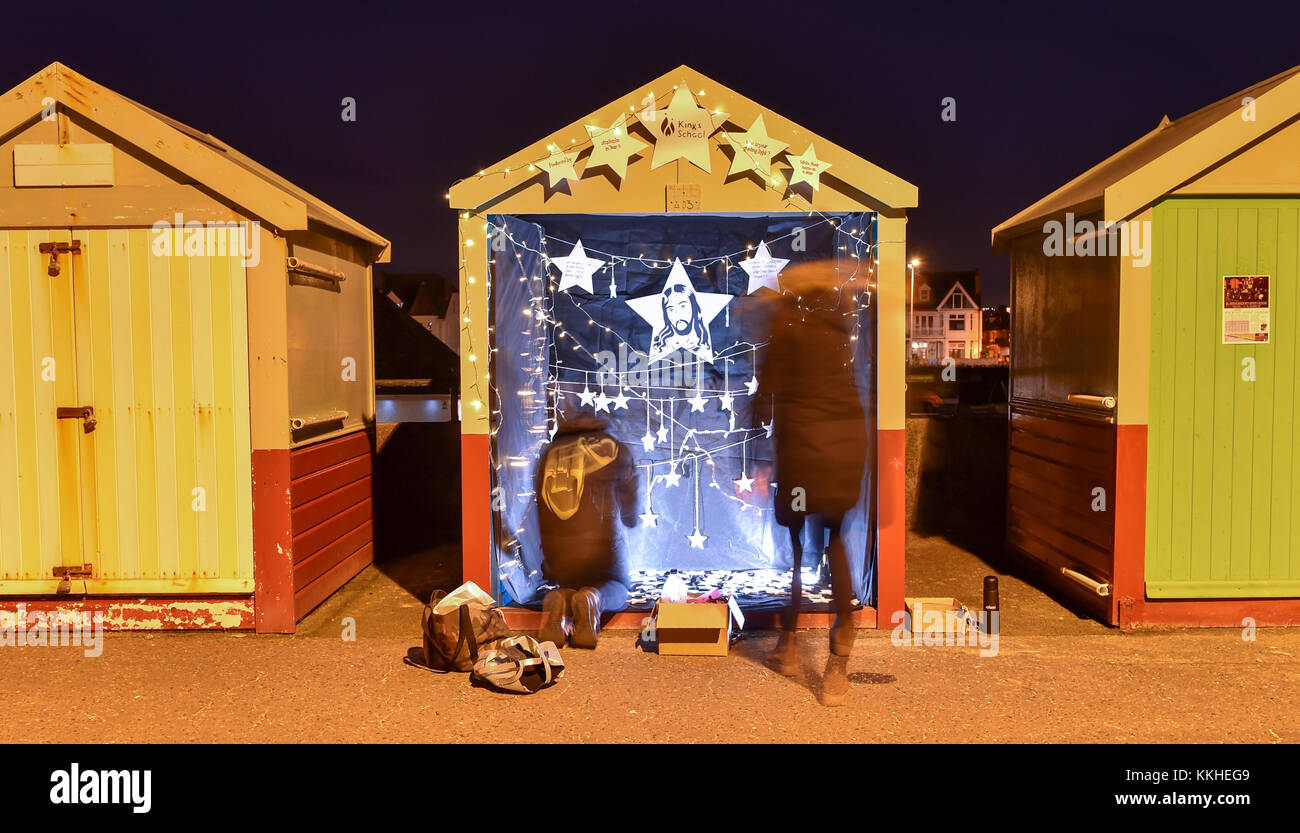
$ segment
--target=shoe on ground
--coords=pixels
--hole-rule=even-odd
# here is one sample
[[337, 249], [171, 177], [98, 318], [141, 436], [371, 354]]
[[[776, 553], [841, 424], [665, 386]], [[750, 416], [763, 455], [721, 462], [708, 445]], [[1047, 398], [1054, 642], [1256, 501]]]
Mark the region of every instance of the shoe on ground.
[[847, 665], [848, 657], [832, 654], [828, 659], [823, 678], [822, 693], [822, 702], [824, 706], [832, 707], [844, 705], [849, 688], [849, 684], [847, 676]]
[[537, 637], [538, 642], [550, 641], [558, 647], [564, 647], [566, 636], [572, 629], [570, 598], [572, 591], [561, 589], [549, 591], [543, 600], [543, 609], [544, 623]]
[[787, 677], [793, 677], [798, 675], [800, 670], [797, 639], [794, 631], [783, 631], [780, 635], [776, 648], [766, 656], [766, 662], [767, 666], [781, 675]]
[[571, 603], [571, 609], [574, 623], [570, 643], [574, 648], [591, 649], [596, 648], [602, 613], [599, 593], [595, 588], [587, 587], [574, 592]]

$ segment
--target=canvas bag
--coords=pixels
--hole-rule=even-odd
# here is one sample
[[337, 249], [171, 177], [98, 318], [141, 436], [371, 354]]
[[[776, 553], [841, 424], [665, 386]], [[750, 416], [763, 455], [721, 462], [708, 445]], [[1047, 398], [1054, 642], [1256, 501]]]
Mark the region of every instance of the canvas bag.
[[500, 641], [474, 664], [472, 678], [499, 690], [523, 694], [533, 693], [552, 684], [564, 674], [564, 664], [560, 654], [553, 642], [548, 641], [540, 643], [531, 636], [521, 635]]
[[489, 649], [493, 644], [512, 635], [501, 611], [495, 607], [493, 599], [470, 581], [449, 594], [441, 590], [435, 590], [423, 610], [421, 623], [426, 666], [435, 670], [468, 672], [472, 670], [482, 651]]

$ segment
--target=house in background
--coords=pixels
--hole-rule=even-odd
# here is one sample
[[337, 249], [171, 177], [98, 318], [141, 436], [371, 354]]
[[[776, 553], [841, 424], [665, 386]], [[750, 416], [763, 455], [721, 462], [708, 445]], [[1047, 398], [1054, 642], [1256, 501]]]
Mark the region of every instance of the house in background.
[[994, 359], [1003, 364], [1010, 363], [1010, 308], [1005, 306], [984, 307], [982, 319], [983, 359]]
[[916, 272], [912, 306], [907, 335], [909, 364], [936, 364], [949, 357], [959, 360], [980, 359], [983, 349], [982, 326], [982, 311], [980, 305], [980, 278], [978, 270], [947, 272]]

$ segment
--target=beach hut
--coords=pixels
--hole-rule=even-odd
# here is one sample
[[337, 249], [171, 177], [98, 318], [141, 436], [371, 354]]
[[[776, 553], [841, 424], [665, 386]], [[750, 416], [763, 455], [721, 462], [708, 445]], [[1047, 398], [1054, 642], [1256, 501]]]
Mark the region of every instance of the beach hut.
[[993, 249], [1011, 252], [1012, 372], [1007, 536], [1009, 551], [1082, 608], [1110, 624], [1232, 626], [1300, 623], [1300, 475], [1294, 472], [1300, 437], [1297, 410], [1300, 220], [1300, 72], [1297, 67], [1176, 120], [1162, 119], [1152, 131], [992, 230]]
[[56, 62], [0, 96], [0, 607], [102, 612], [110, 628], [241, 628], [290, 633], [298, 620], [372, 560], [370, 469], [374, 409], [370, 266], [388, 259], [388, 241], [216, 139], [147, 109]]
[[[447, 195], [460, 223], [461, 375], [464, 574], [509, 604], [515, 623], [535, 622], [541, 582], [533, 484], [537, 453], [561, 418], [584, 410], [609, 420], [614, 434], [636, 452], [640, 494], [639, 522], [626, 533], [634, 585], [632, 610], [613, 619], [615, 625], [639, 625], [663, 571], [675, 568], [715, 583], [730, 583], [748, 602], [782, 599], [777, 575], [789, 566], [788, 542], [772, 522], [769, 497], [771, 425], [763, 424], [754, 394], [763, 356], [762, 315], [788, 264], [831, 258], [843, 276], [870, 286], [860, 298], [856, 358], [876, 452], [858, 509], [846, 523], [862, 626], [887, 625], [903, 605], [905, 210], [917, 204], [916, 187], [684, 65], [551, 133], [455, 184]], [[670, 287], [690, 297], [690, 332], [667, 333], [664, 299]], [[827, 623], [823, 594], [813, 593], [805, 624]]]

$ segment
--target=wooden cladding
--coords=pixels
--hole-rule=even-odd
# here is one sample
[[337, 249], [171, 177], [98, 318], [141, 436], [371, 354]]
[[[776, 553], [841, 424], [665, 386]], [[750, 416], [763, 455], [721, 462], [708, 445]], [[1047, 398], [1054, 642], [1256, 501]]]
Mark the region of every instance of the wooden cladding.
[[1011, 550], [1042, 568], [1051, 582], [1100, 616], [1109, 617], [1109, 600], [1087, 591], [1061, 574], [1062, 567], [1077, 571], [1100, 583], [1112, 582], [1114, 570], [1114, 544], [1115, 426], [1103, 420], [1063, 414], [1022, 404], [1011, 405], [1008, 487], [1008, 544]]
[[294, 603], [295, 619], [300, 619], [373, 561], [372, 440], [369, 431], [359, 431], [341, 437], [293, 450], [290, 455]]

